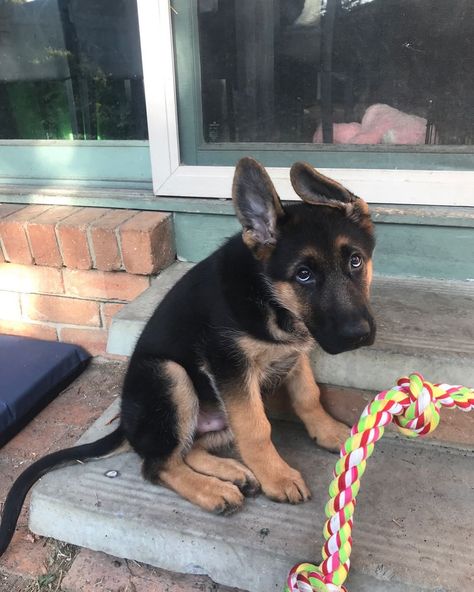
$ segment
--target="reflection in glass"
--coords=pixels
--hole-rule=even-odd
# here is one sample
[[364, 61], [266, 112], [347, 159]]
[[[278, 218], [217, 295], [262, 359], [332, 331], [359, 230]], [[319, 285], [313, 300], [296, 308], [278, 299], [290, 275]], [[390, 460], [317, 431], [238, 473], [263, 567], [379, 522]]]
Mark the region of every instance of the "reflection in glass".
[[465, 145], [474, 143], [474, 1], [467, 0], [198, 0], [198, 14], [201, 69], [203, 133], [205, 142], [275, 142], [408, 145], [421, 144]]
[[0, 138], [13, 139], [145, 139], [147, 132], [136, 2], [132, 0], [0, 0]]

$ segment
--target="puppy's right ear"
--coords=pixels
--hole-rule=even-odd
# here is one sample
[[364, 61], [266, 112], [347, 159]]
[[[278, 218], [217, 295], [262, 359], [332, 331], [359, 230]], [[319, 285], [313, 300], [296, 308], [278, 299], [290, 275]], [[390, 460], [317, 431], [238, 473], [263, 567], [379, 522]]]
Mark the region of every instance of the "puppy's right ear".
[[238, 161], [235, 171], [232, 190], [232, 198], [237, 216], [243, 228], [242, 234], [244, 242], [258, 259], [266, 259], [272, 251], [276, 243], [277, 237], [277, 219], [284, 217], [284, 210], [274, 186], [268, 174], [262, 165], [252, 158], [246, 157]]

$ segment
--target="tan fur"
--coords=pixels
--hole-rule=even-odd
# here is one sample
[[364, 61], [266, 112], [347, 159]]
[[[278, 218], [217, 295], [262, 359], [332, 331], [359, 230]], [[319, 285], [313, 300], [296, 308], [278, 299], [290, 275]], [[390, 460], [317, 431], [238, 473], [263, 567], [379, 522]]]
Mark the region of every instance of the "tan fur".
[[172, 489], [186, 499], [209, 511], [217, 513], [231, 513], [240, 507], [244, 501], [244, 497], [237, 486], [231, 483], [212, 476], [204, 475], [195, 471], [179, 456], [175, 455], [159, 472], [159, 481]]
[[324, 261], [324, 258], [320, 252], [315, 248], [311, 246], [309, 246], [301, 250], [300, 255], [301, 258], [310, 258], [314, 260], [315, 262], [319, 262]]
[[369, 207], [365, 200], [361, 198], [358, 198], [356, 202], [356, 206], [359, 210], [364, 216], [370, 216]]
[[187, 449], [191, 446], [199, 411], [199, 405], [198, 398], [191, 380], [183, 367], [172, 361], [164, 361], [163, 368], [173, 383], [172, 396], [173, 401], [176, 407], [177, 417], [178, 438], [181, 444], [181, 451]]
[[335, 420], [325, 411], [320, 402], [320, 390], [315, 381], [308, 355], [302, 354], [293, 370], [289, 375], [285, 383], [291, 401], [295, 412], [305, 425], [310, 436], [322, 447], [337, 451], [349, 435], [349, 428], [343, 424]]
[[209, 511], [222, 512], [228, 512], [230, 507], [234, 509], [240, 506], [243, 501], [243, 497], [237, 487], [230, 483], [225, 483], [216, 478], [203, 475], [192, 470], [184, 461], [183, 456], [191, 446], [199, 411], [198, 399], [191, 381], [183, 367], [173, 361], [164, 361], [163, 368], [173, 385], [171, 396], [176, 407], [178, 436], [180, 444], [164, 465], [158, 462], [146, 463], [143, 468], [146, 478], [153, 482], [158, 482], [166, 485], [190, 501]]
[[303, 313], [301, 302], [299, 300], [295, 291], [290, 283], [282, 281], [277, 281], [272, 284], [273, 289], [277, 296], [279, 302], [292, 313], [299, 318], [301, 318]]
[[199, 437], [197, 441], [201, 447], [209, 451], [214, 451], [221, 450], [232, 445], [234, 441], [234, 436], [230, 428], [224, 429], [224, 430], [208, 432]]
[[212, 455], [198, 444], [196, 444], [185, 457], [185, 462], [197, 472], [206, 475], [213, 476], [225, 481], [229, 481], [238, 486], [241, 491], [250, 488], [255, 492], [259, 489], [259, 484], [250, 470], [237, 460], [230, 458], [223, 458]]
[[367, 291], [366, 289], [367, 295], [369, 295], [370, 291], [370, 287], [372, 282], [373, 276], [373, 263], [371, 259], [370, 260], [366, 262], [366, 273]]
[[272, 243], [261, 244], [255, 236], [254, 232], [251, 229], [243, 231], [242, 235], [243, 241], [252, 252], [253, 252], [256, 259], [264, 261], [269, 258], [271, 254], [275, 247], [276, 242]]
[[271, 428], [265, 413], [258, 383], [254, 374], [246, 386], [246, 392], [226, 392], [226, 406], [230, 424], [236, 439], [236, 444], [246, 466], [250, 468], [257, 479], [260, 483], [265, 494], [272, 499], [283, 502], [298, 503], [309, 499], [310, 492], [299, 472], [291, 468], [278, 454], [270, 438]]
[[368, 205], [362, 198], [358, 198], [352, 205], [351, 210], [346, 212], [349, 218], [358, 224], [362, 228], [364, 228], [368, 232], [373, 232], [374, 228], [372, 220], [370, 214]]
[[271, 365], [277, 363], [285, 364], [285, 361], [295, 356], [296, 353], [303, 351], [309, 351], [313, 343], [309, 338], [305, 341], [299, 341], [292, 343], [270, 343], [261, 341], [246, 335], [238, 338], [237, 341], [241, 349], [246, 355], [249, 365], [249, 369], [245, 378], [247, 385], [260, 384], [265, 381], [266, 376], [271, 370]]
[[344, 247], [350, 244], [349, 238], [345, 235], [344, 235], [339, 234], [336, 238], [334, 242], [336, 250], [340, 250]]

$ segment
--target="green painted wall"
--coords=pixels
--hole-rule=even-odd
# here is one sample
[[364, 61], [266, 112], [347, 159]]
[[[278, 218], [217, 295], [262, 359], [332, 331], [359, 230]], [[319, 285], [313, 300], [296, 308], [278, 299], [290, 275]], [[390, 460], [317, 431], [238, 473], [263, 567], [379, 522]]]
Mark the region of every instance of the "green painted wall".
[[375, 263], [375, 268], [378, 273], [390, 275], [415, 276], [432, 278], [461, 280], [474, 279], [474, 228], [438, 226], [419, 226], [399, 224], [376, 224], [378, 245], [376, 250]]
[[66, 142], [50, 140], [52, 141], [0, 141], [0, 186], [4, 184], [13, 184], [26, 185], [30, 183], [49, 186], [64, 183], [71, 185], [86, 183], [98, 186], [138, 187], [151, 188], [151, 170], [149, 146], [148, 141], [82, 141]]
[[[376, 223], [377, 245], [375, 256], [375, 272], [384, 275], [413, 276], [432, 278], [459, 280], [474, 279], [474, 228], [468, 227], [389, 223]], [[194, 262], [203, 259], [240, 228], [234, 216], [185, 213], [174, 213], [177, 250], [179, 258]]]

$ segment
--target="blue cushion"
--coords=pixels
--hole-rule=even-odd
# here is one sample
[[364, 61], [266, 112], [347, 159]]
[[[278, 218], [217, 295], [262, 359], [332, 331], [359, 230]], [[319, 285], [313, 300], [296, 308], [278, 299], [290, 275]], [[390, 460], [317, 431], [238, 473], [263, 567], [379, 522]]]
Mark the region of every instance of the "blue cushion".
[[2, 446], [82, 372], [91, 356], [79, 346], [8, 335], [0, 335], [0, 446]]

